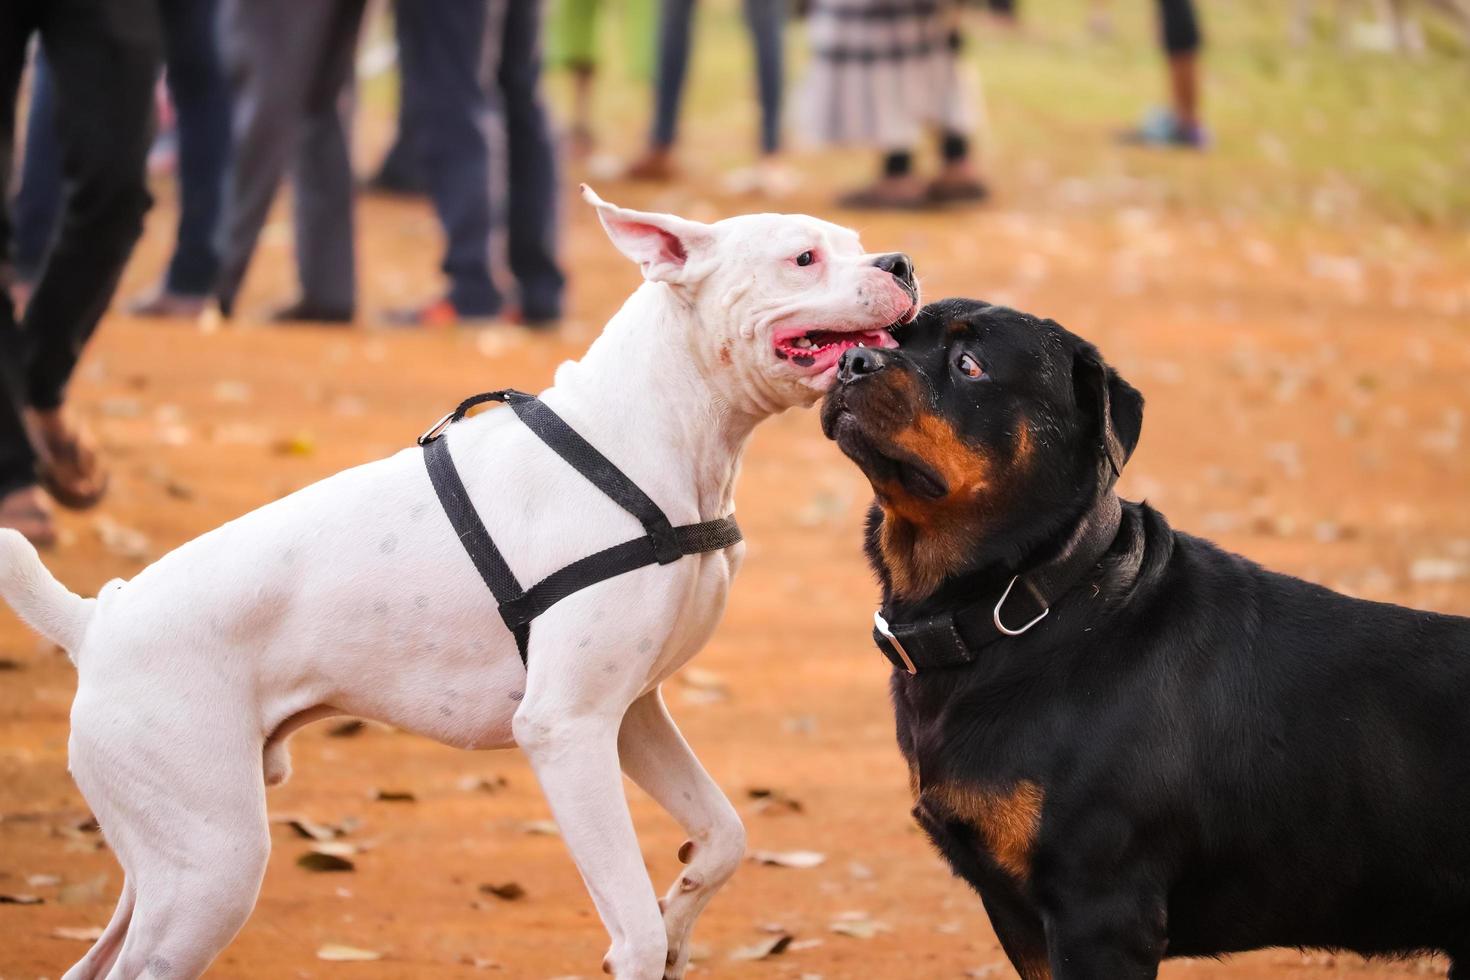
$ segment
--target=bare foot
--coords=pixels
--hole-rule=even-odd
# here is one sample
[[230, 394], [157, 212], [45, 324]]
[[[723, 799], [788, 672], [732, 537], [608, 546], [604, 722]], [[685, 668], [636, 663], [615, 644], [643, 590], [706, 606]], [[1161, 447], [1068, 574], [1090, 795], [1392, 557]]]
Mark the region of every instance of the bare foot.
[[33, 485], [14, 490], [0, 498], [0, 527], [12, 528], [19, 531], [37, 547], [49, 547], [55, 544], [57, 534], [53, 512], [49, 500], [39, 488]]
[[108, 486], [108, 472], [103, 464], [94, 439], [84, 427], [71, 421], [62, 409], [32, 410], [27, 413], [27, 422], [39, 460], [39, 472], [41, 483], [55, 501], [68, 508], [78, 510], [90, 508], [100, 501]]

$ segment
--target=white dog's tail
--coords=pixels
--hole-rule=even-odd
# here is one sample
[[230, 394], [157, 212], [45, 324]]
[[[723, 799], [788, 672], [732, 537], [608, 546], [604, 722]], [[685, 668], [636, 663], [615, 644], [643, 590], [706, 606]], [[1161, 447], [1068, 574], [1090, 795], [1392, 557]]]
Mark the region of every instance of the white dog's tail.
[[73, 662], [90, 620], [96, 600], [83, 598], [66, 589], [46, 568], [33, 545], [15, 529], [0, 528], [0, 594], [18, 615], [40, 634], [66, 649]]

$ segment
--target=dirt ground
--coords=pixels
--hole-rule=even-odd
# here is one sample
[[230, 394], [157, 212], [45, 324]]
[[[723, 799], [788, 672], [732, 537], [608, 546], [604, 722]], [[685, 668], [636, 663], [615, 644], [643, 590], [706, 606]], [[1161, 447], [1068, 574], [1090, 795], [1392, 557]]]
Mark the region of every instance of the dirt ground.
[[[1149, 398], [1144, 438], [1122, 488], [1159, 506], [1175, 523], [1283, 570], [1360, 595], [1470, 614], [1470, 453], [1467, 448], [1470, 299], [1463, 237], [1372, 224], [1319, 232], [1150, 201], [1088, 206], [1025, 196], [1027, 172], [1018, 164], [1000, 201], [964, 216], [835, 216], [859, 228], [869, 248], [911, 252], [929, 297], [972, 294], [1046, 313], [1091, 338]], [[885, 693], [888, 668], [867, 638], [875, 591], [858, 549], [866, 484], [820, 434], [814, 413], [795, 412], [764, 425], [750, 449], [737, 499], [750, 550], [724, 622], [693, 674], [670, 684], [669, 702], [693, 746], [746, 815], [753, 850], [817, 850], [826, 860], [806, 870], [748, 864], [710, 907], [697, 933], [701, 977], [1012, 977], [976, 897], [950, 876], [914, 828]], [[210, 329], [109, 315], [75, 382], [75, 404], [98, 428], [115, 468], [115, 488], [99, 512], [65, 517], [66, 539], [47, 559], [65, 582], [87, 593], [208, 528], [342, 467], [396, 451], [464, 394], [495, 387], [539, 388], [560, 360], [577, 354], [637, 281], [582, 206], [567, 200], [572, 307], [562, 334], [538, 338], [509, 327], [479, 334], [392, 335], [371, 329], [373, 311], [433, 295], [436, 235], [426, 209], [412, 202], [366, 200], [360, 210], [365, 322], [350, 330], [267, 328], [259, 314], [290, 295], [288, 224], [271, 225], [237, 322]], [[543, 830], [548, 813], [524, 761], [514, 753], [470, 755], [376, 726], [339, 738], [324, 723], [296, 736], [293, 781], [268, 795], [272, 814], [349, 826], [356, 871], [315, 874], [296, 865], [312, 844], [282, 824], [256, 914], [212, 970], [217, 977], [595, 977], [607, 942], [562, 844]], [[69, 663], [0, 611], [0, 893], [39, 895], [41, 905], [0, 904], [0, 979], [56, 978], [87, 946], [56, 932], [103, 925], [122, 881], [66, 771], [67, 716], [75, 679]], [[1353, 958], [1273, 950], [1229, 960], [1171, 963], [1166, 977], [1391, 977], [1444, 972], [1435, 961], [1365, 964]], [[648, 864], [660, 888], [675, 875], [680, 830], [635, 789], [629, 789]], [[752, 208], [749, 202], [686, 190], [651, 192], [603, 184], [611, 198], [710, 217]], [[165, 194], [122, 295], [148, 284], [160, 266], [173, 215]], [[785, 208], [832, 215], [826, 189], [814, 178]], [[376, 962], [334, 963], [317, 958], [326, 943], [381, 953]], [[785, 932], [796, 938], [783, 953], [757, 962], [734, 954]], [[762, 789], [796, 800], [799, 811], [753, 798]], [[525, 893], [511, 901], [480, 890], [513, 882]], [[412, 793], [413, 801], [375, 800], [375, 790]]]

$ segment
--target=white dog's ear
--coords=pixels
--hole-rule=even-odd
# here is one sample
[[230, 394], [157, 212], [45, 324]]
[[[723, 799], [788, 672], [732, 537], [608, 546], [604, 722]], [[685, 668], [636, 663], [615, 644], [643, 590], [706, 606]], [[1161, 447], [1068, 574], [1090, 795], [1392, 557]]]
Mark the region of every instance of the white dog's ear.
[[614, 245], [625, 255], [640, 265], [645, 280], [688, 285], [702, 276], [703, 257], [714, 241], [716, 232], [710, 225], [669, 214], [639, 211], [620, 207], [604, 201], [584, 183], [581, 188], [583, 198], [596, 208], [601, 222]]

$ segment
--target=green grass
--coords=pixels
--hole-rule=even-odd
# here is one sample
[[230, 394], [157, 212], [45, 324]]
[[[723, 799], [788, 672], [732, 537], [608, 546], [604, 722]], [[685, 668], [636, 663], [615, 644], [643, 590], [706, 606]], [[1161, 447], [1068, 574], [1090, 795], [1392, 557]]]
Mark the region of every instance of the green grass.
[[[1331, 25], [1320, 23], [1317, 40], [1299, 49], [1287, 42], [1286, 5], [1278, 0], [1204, 0], [1201, 14], [1207, 38], [1205, 113], [1215, 143], [1206, 155], [1125, 150], [1113, 146], [1111, 134], [1163, 99], [1164, 79], [1155, 37], [1153, 3], [1112, 1], [1113, 39], [1097, 40], [1086, 33], [1087, 0], [1022, 0], [1023, 32], [1012, 35], [973, 19], [968, 56], [983, 80], [990, 125], [985, 153], [998, 183], [1037, 197], [1064, 180], [1103, 182], [1108, 205], [1129, 194], [1268, 220], [1350, 226], [1364, 219], [1457, 229], [1470, 224], [1470, 56], [1442, 24], [1429, 23], [1433, 50], [1421, 59], [1341, 49]], [[733, 165], [752, 156], [755, 120], [749, 45], [736, 0], [701, 0], [697, 42], [685, 118], [683, 153], [715, 168]], [[620, 69], [629, 59], [616, 13], [620, 5], [613, 5], [604, 45], [609, 60], [598, 97], [611, 139], [625, 150], [639, 146], [650, 103], [645, 82]], [[799, 28], [788, 32], [789, 76], [793, 89], [802, 74], [803, 38]], [[565, 105], [565, 81], [553, 81], [558, 103]]]

